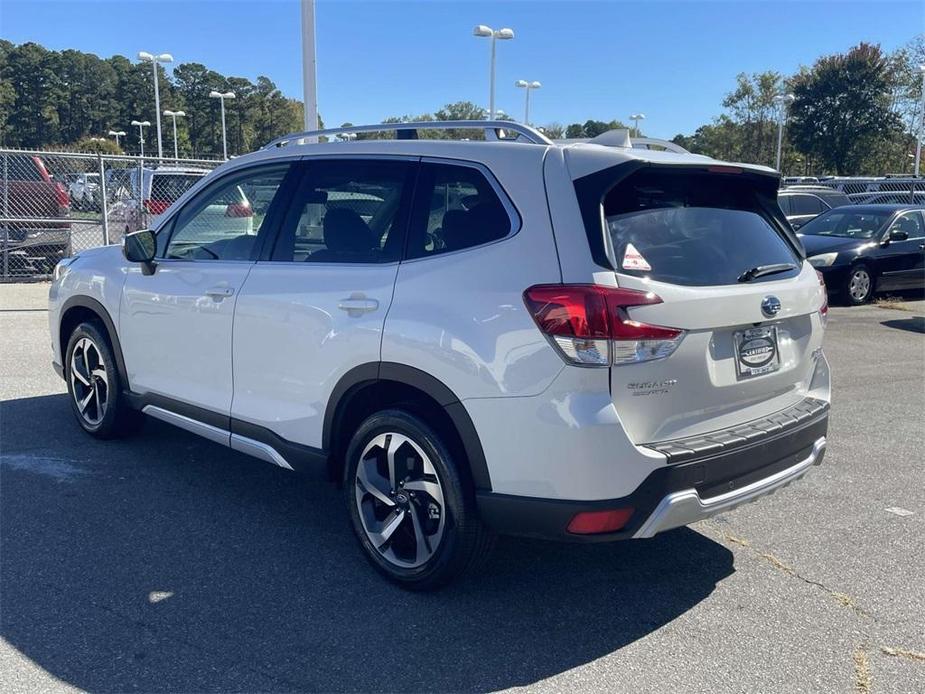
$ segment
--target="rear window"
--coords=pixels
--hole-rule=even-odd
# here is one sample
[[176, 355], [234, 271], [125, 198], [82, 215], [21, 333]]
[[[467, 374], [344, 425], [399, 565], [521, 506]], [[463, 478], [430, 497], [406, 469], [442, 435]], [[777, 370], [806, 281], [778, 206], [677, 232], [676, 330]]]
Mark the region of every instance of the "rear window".
[[618, 272], [681, 285], [700, 286], [735, 284], [743, 273], [755, 267], [780, 264], [793, 264], [795, 269], [755, 278], [754, 282], [779, 280], [799, 274], [800, 260], [792, 247], [781, 235], [765, 211], [751, 183], [731, 175], [646, 169], [630, 176], [607, 193], [603, 201], [605, 223], [610, 243], [611, 263]]
[[202, 176], [198, 175], [184, 174], [155, 174], [152, 178], [150, 199], [160, 202], [171, 204], [176, 201], [179, 197], [193, 186]]

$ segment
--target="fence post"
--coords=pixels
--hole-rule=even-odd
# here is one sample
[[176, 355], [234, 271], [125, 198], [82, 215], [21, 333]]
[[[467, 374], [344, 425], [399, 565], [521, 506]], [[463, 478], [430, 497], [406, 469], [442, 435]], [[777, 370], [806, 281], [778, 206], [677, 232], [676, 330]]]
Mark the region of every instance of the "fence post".
[[[4, 153], [3, 158], [2, 185], [3, 183], [3, 214], [4, 218], [9, 218], [8, 199], [9, 192], [8, 161], [9, 155]], [[10, 249], [9, 228], [8, 223], [4, 222], [3, 227], [3, 275], [4, 279], [9, 279], [9, 257]]]
[[99, 189], [101, 193], [101, 211], [102, 217], [103, 245], [108, 245], [110, 241], [108, 222], [107, 195], [104, 164], [101, 152], [97, 152], [100, 181]]

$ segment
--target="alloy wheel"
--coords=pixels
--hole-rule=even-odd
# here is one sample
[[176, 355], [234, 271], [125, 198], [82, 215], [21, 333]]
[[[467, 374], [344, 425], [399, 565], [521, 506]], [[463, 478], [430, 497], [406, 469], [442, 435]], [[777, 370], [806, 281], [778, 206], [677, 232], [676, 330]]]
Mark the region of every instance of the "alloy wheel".
[[88, 425], [95, 426], [101, 422], [105, 415], [109, 400], [109, 381], [104, 362], [98, 348], [90, 338], [82, 337], [77, 341], [72, 352], [70, 367], [70, 378], [72, 394], [80, 415]]
[[867, 297], [870, 291], [871, 285], [871, 278], [867, 270], [862, 268], [859, 268], [853, 271], [849, 281], [848, 290], [852, 299], [857, 302], [863, 302]]
[[417, 443], [404, 434], [391, 432], [378, 435], [367, 444], [360, 456], [355, 475], [355, 499], [360, 520], [367, 538], [381, 556], [395, 566], [406, 569], [419, 567], [428, 561], [437, 550], [444, 534], [445, 514], [444, 496], [438, 474], [430, 458]]

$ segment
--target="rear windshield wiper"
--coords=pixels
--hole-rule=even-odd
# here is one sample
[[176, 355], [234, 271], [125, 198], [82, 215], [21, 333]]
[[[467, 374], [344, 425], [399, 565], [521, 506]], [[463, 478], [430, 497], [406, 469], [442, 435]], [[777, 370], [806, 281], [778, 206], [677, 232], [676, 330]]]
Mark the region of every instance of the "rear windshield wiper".
[[748, 282], [760, 277], [784, 272], [796, 269], [796, 265], [788, 263], [779, 263], [753, 267], [741, 274], [737, 279], [738, 282]]

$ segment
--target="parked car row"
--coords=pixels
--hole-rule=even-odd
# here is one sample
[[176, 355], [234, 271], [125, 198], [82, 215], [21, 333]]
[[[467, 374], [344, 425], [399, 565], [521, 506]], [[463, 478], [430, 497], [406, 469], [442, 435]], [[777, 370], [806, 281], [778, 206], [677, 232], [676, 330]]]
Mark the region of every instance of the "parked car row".
[[798, 231], [811, 263], [821, 272], [828, 290], [851, 305], [866, 304], [877, 292], [921, 288], [925, 286], [925, 218], [922, 211], [925, 200], [925, 192], [896, 191], [870, 192], [851, 194], [823, 185], [796, 184], [782, 188], [778, 193], [778, 203], [793, 228]]

